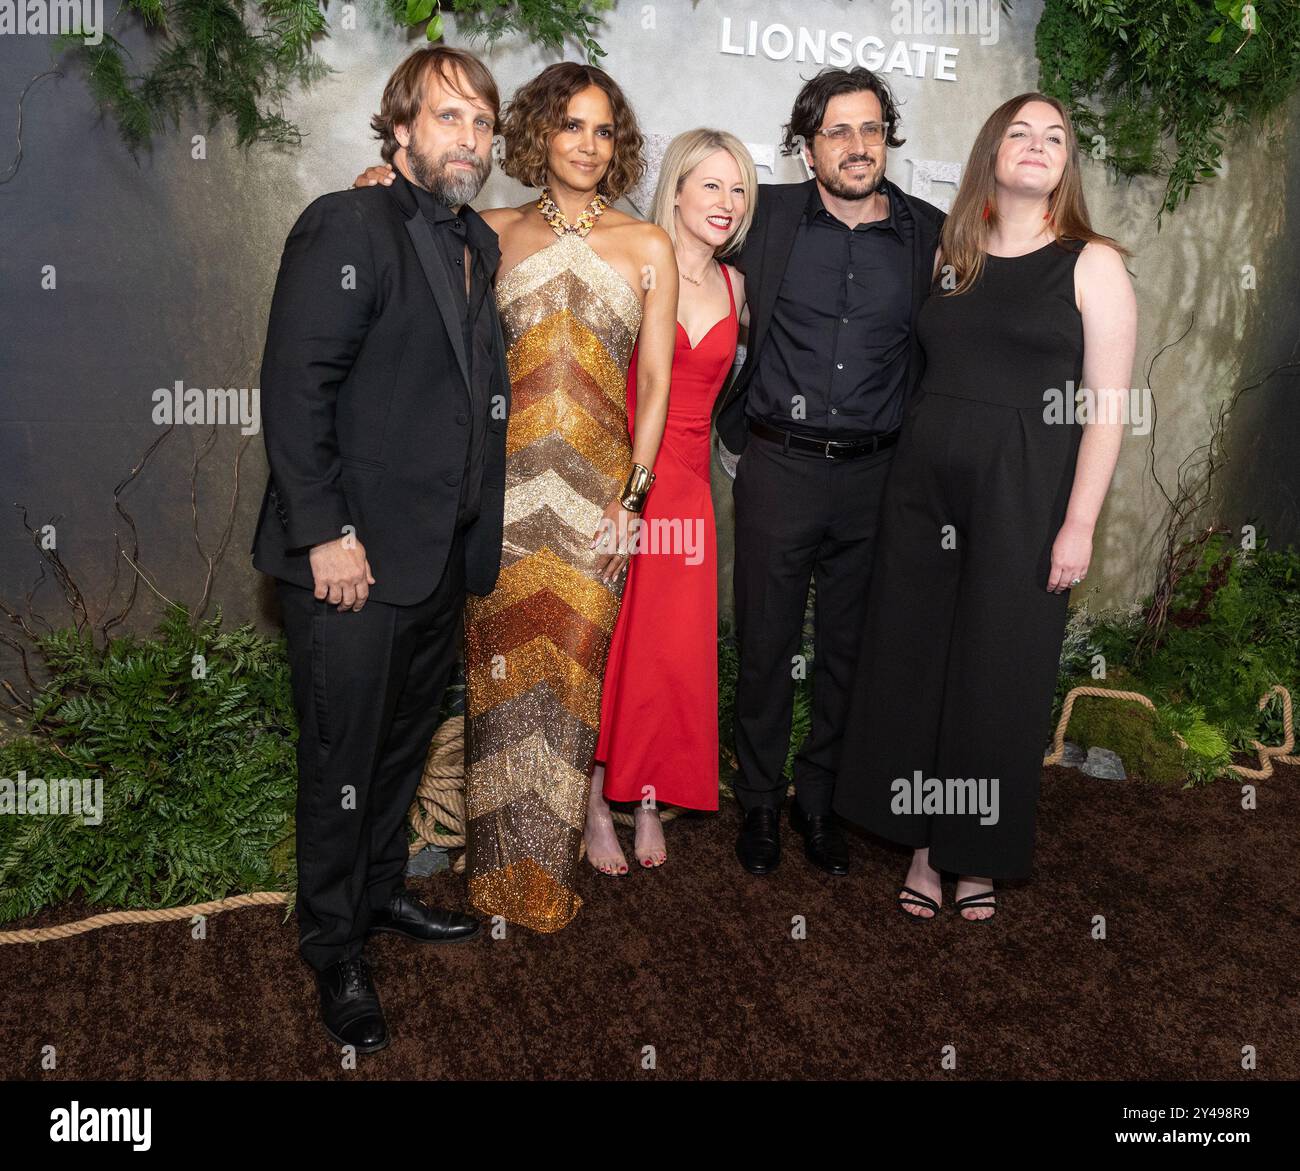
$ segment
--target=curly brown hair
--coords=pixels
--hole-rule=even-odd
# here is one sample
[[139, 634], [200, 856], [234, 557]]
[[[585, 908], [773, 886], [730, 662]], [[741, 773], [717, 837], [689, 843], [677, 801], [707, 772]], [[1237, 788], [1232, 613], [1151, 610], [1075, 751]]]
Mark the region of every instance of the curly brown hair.
[[596, 189], [612, 203], [628, 191], [645, 175], [644, 140], [631, 107], [617, 83], [599, 67], [564, 61], [545, 68], [540, 74], [519, 88], [505, 110], [500, 127], [505, 149], [501, 165], [506, 174], [528, 187], [540, 188], [546, 184], [548, 146], [556, 133], [563, 127], [570, 98], [592, 85], [606, 92], [614, 117], [613, 153], [607, 170]]

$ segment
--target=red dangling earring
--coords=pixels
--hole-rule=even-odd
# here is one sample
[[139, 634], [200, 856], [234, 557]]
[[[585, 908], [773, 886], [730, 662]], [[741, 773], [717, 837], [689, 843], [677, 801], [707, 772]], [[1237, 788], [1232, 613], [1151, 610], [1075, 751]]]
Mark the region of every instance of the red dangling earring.
[[986, 221], [989, 219], [991, 212], [991, 207], [990, 202], [986, 199], [982, 214], [982, 218]]

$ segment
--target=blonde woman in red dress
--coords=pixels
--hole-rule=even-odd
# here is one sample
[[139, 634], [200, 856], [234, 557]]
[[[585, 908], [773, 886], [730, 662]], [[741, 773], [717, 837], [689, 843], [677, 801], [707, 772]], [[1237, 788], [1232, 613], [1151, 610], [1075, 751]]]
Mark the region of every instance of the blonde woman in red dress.
[[[605, 674], [599, 734], [585, 829], [588, 860], [603, 873], [620, 876], [630, 870], [614, 829], [608, 802], [636, 802], [634, 854], [641, 868], [659, 867], [667, 858], [659, 809], [665, 805], [710, 811], [718, 809], [717, 575], [715, 526], [710, 488], [711, 410], [734, 361], [739, 324], [746, 314], [743, 275], [720, 259], [740, 248], [754, 216], [757, 180], [753, 162], [744, 145], [730, 133], [698, 128], [676, 137], [666, 150], [650, 218], [673, 238], [679, 276], [678, 321], [667, 420], [628, 573]], [[634, 351], [628, 375], [628, 420], [636, 419], [637, 355]]]

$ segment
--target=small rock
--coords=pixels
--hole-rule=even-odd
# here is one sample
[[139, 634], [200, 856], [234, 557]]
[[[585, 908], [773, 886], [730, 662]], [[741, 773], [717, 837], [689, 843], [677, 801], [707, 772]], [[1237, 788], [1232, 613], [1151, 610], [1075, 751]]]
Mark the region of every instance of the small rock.
[[448, 851], [444, 848], [428, 844], [409, 859], [404, 873], [409, 877], [422, 878], [449, 869], [450, 864]]
[[1064, 744], [1064, 750], [1061, 765], [1066, 767], [1079, 768], [1087, 761], [1087, 754], [1077, 743], [1066, 740]]
[[1108, 749], [1093, 746], [1088, 751], [1086, 759], [1081, 767], [1084, 774], [1103, 779], [1125, 780], [1127, 776], [1121, 759], [1118, 754]]

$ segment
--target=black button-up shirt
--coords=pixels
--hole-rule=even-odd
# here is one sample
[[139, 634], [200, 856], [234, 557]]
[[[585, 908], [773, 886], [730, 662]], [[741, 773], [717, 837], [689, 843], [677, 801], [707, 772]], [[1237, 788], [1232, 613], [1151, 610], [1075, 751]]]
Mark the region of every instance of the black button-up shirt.
[[793, 432], [842, 441], [893, 431], [900, 425], [906, 389], [910, 334], [912, 237], [916, 228], [905, 205], [881, 188], [890, 206], [886, 218], [850, 228], [827, 211], [814, 183], [802, 218], [747, 397], [746, 416]]
[[[495, 334], [490, 311], [486, 311], [492, 276], [482, 252], [492, 231], [475, 213], [461, 214], [446, 206], [417, 184], [411, 184], [419, 207], [446, 267], [457, 305], [462, 327], [462, 338], [470, 372], [470, 408], [457, 414], [457, 422], [470, 427], [466, 467], [462, 476], [457, 525], [460, 529], [474, 522], [480, 510], [481, 485], [492, 379], [495, 366]], [[467, 293], [465, 246], [470, 250], [471, 284]]]

